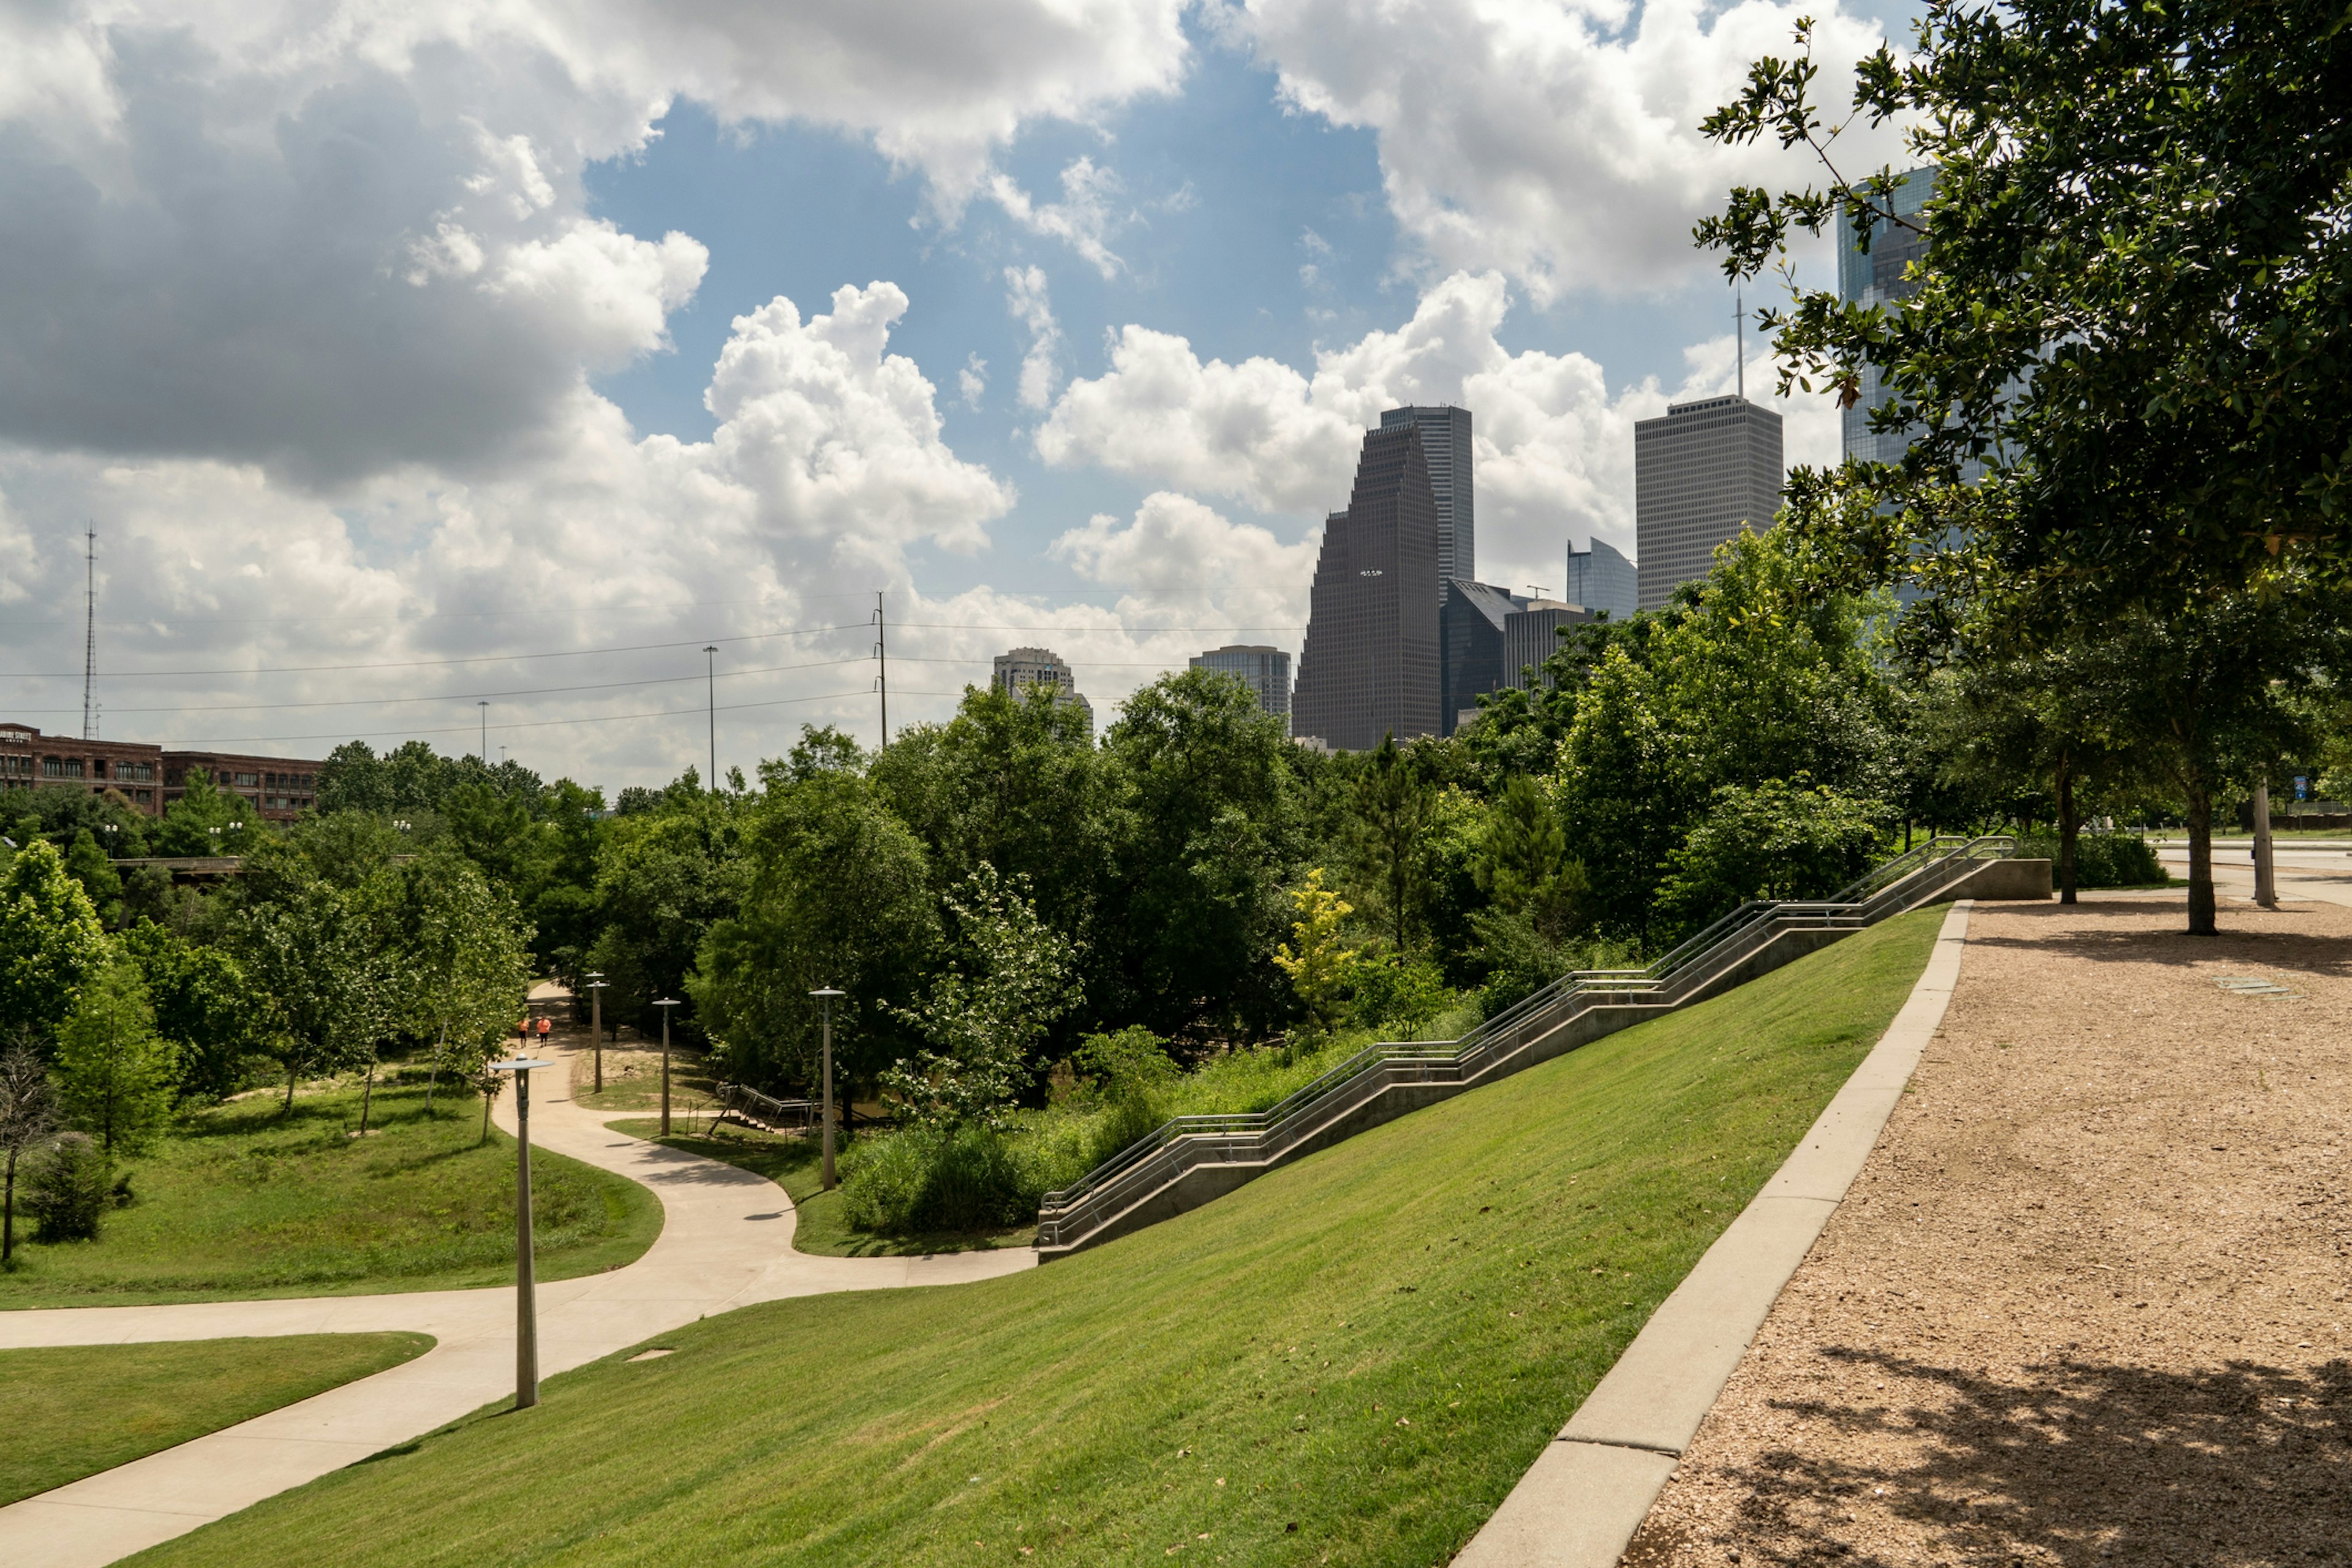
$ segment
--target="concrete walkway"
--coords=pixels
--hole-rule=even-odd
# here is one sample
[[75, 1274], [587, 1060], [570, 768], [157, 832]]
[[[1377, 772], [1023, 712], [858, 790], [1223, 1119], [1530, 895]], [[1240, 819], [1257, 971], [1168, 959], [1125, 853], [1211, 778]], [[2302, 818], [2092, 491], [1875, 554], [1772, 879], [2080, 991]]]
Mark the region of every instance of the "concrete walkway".
[[[417, 1331], [436, 1336], [435, 1349], [403, 1365], [0, 1510], [0, 1558], [11, 1568], [97, 1568], [437, 1427], [513, 1393], [515, 1308], [512, 1289], [0, 1312], [0, 1349], [384, 1330]], [[1034, 1268], [1036, 1255], [1025, 1248], [905, 1258], [823, 1258], [793, 1251], [793, 1208], [781, 1189], [760, 1175], [614, 1132], [570, 1099], [570, 1050], [550, 1045], [557, 1068], [534, 1075], [533, 1144], [639, 1181], [660, 1196], [666, 1215], [660, 1237], [641, 1258], [623, 1269], [538, 1286], [541, 1374], [551, 1376], [708, 1315], [763, 1300], [850, 1289], [959, 1283]], [[496, 1110], [500, 1128], [513, 1131], [511, 1095]]]

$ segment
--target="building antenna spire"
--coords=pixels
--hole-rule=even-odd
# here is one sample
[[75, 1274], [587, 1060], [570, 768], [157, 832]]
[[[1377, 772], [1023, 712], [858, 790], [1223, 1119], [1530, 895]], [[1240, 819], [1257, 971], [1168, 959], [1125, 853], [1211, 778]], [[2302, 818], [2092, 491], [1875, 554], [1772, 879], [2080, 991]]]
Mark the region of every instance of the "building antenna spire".
[[86, 610], [85, 679], [82, 739], [94, 739], [93, 703], [95, 658], [94, 523], [86, 524]]
[[1735, 337], [1738, 362], [1738, 392], [1739, 396], [1745, 400], [1744, 370], [1744, 297], [1740, 285], [1735, 285]]

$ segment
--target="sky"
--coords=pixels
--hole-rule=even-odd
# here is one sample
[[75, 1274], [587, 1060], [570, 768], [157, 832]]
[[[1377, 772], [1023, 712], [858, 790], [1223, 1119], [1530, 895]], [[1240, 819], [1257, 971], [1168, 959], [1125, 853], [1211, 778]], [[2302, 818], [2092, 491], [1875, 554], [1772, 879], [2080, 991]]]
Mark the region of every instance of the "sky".
[[[1678, 399], [1730, 391], [1738, 375], [1733, 291], [1689, 233], [1733, 185], [1817, 179], [1803, 150], [1715, 147], [1696, 127], [1810, 13], [1827, 99], [1903, 14], [1892, 5], [1415, 0], [467, 0], [0, 4], [0, 718], [80, 732], [87, 532], [95, 531], [98, 731], [103, 737], [317, 758], [347, 739], [486, 752], [612, 790], [710, 765], [751, 771], [815, 723], [878, 737], [875, 613], [887, 618], [891, 726], [942, 719], [1006, 647], [1041, 644], [1065, 655], [1098, 715], [1199, 650], [1232, 641], [1298, 647], [1323, 515], [1344, 503], [1361, 433], [1400, 403], [1461, 403], [1474, 413], [1480, 579], [1559, 592], [1566, 550], [1598, 536], [1633, 555], [1633, 426]], [[1805, 395], [1780, 403], [1790, 463], [1835, 460], [1835, 413]], [[1864, 168], [1901, 158], [1892, 130], [1854, 127], [1838, 156]], [[1748, 333], [1748, 389], [1769, 395], [1769, 344]], [[1827, 280], [1825, 245], [1791, 255], [1801, 280]]]

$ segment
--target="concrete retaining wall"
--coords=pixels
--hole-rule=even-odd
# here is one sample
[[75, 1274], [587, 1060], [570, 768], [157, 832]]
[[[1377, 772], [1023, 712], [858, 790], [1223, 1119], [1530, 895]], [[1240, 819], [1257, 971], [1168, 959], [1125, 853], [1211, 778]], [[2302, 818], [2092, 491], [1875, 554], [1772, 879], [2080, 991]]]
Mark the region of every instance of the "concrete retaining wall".
[[2046, 900], [2053, 897], [2053, 865], [2050, 860], [2013, 858], [1981, 861], [1937, 900], [1941, 903], [1967, 898], [1981, 901]]

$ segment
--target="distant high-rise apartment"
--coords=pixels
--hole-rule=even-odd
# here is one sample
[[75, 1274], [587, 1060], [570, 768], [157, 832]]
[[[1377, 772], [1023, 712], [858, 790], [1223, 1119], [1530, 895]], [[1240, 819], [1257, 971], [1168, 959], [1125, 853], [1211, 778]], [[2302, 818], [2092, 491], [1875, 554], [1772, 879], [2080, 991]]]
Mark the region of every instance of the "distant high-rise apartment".
[[[1868, 252], [1864, 251], [1854, 230], [1842, 208], [1836, 221], [1839, 296], [1845, 302], [1871, 307], [1901, 300], [1917, 285], [1903, 277], [1907, 265], [1925, 253], [1925, 235], [1884, 216], [1872, 221]], [[1909, 437], [1899, 432], [1877, 433], [1870, 430], [1870, 414], [1887, 400], [1878, 366], [1867, 363], [1863, 366], [1858, 400], [1842, 413], [1842, 447], [1844, 457], [1869, 461], [1893, 461], [1901, 458], [1909, 447]], [[1936, 192], [1937, 170], [1928, 166], [1902, 174], [1891, 205], [1899, 216], [1917, 214]]]
[[1475, 509], [1471, 411], [1461, 406], [1405, 406], [1382, 412], [1381, 430], [1392, 430], [1409, 426], [1419, 429], [1438, 513], [1438, 551], [1441, 598], [1448, 579], [1475, 579]]
[[1638, 422], [1635, 428], [1638, 607], [1645, 611], [1662, 607], [1678, 584], [1707, 575], [1716, 548], [1737, 537], [1744, 525], [1759, 534], [1770, 528], [1779, 507], [1783, 470], [1782, 421], [1779, 414], [1738, 396], [1722, 396], [1671, 406], [1664, 416]]
[[[1505, 618], [1503, 657], [1507, 685], [1530, 689], [1538, 684], [1550, 684], [1540, 673], [1542, 666], [1559, 647], [1559, 630], [1561, 626], [1588, 623], [1596, 618], [1588, 608], [1552, 600], [1534, 599], [1524, 601]], [[1538, 672], [1532, 678], [1527, 673], [1531, 669]]]
[[1622, 621], [1635, 613], [1639, 603], [1638, 572], [1634, 563], [1595, 535], [1585, 552], [1575, 551], [1571, 538], [1567, 555], [1567, 584], [1563, 598], [1593, 612], [1606, 612], [1612, 620]]
[[1074, 675], [1069, 665], [1052, 650], [1031, 647], [1016, 647], [994, 658], [992, 684], [1019, 700], [1032, 688], [1043, 686], [1055, 691], [1056, 702], [1073, 704], [1084, 714], [1091, 730], [1092, 715], [1089, 701], [1076, 689]]
[[1349, 751], [1372, 749], [1389, 733], [1402, 740], [1440, 731], [1438, 511], [1420, 430], [1410, 423], [1366, 434], [1348, 509], [1328, 518], [1310, 596], [1310, 617], [1293, 697], [1292, 733]]
[[1229, 645], [1193, 657], [1189, 662], [1192, 668], [1214, 670], [1233, 675], [1243, 680], [1255, 695], [1263, 711], [1289, 720], [1291, 706], [1291, 657], [1288, 652], [1270, 647]]
[[1494, 693], [1509, 685], [1516, 672], [1505, 664], [1506, 623], [1510, 614], [1527, 601], [1505, 589], [1460, 578], [1450, 579], [1440, 615], [1443, 662], [1442, 733], [1451, 734], [1476, 713], [1478, 697]]

